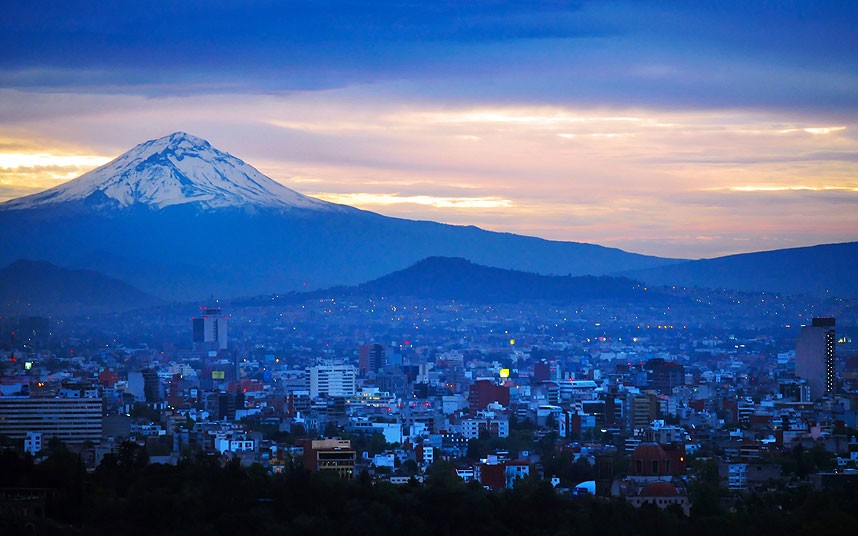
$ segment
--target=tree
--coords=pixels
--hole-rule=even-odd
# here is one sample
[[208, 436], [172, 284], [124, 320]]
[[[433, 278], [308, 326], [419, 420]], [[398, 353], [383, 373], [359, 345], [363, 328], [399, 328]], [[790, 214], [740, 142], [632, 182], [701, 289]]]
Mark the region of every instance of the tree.
[[717, 516], [723, 514], [720, 502], [720, 495], [718, 462], [713, 458], [696, 464], [692, 471], [693, 478], [689, 486], [689, 497], [692, 503], [691, 516], [696, 518]]
[[340, 429], [334, 421], [327, 421], [325, 427], [324, 433], [324, 437], [332, 438], [333, 437], [338, 437], [340, 433]]
[[558, 427], [558, 423], [556, 418], [552, 412], [546, 417], [545, 424], [545, 428], [552, 430], [556, 430]]
[[418, 465], [416, 461], [411, 459], [407, 459], [401, 464], [400, 468], [400, 472], [407, 476], [411, 476], [415, 475], [419, 473], [419, 469]]
[[120, 443], [117, 450], [117, 460], [119, 466], [132, 472], [136, 472], [146, 466], [149, 462], [149, 457], [146, 449], [135, 442], [126, 440]]

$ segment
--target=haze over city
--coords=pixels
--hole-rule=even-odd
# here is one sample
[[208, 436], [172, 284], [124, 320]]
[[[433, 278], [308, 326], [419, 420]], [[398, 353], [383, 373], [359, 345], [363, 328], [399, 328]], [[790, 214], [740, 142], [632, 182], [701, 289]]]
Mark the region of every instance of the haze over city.
[[550, 2], [538, 6], [491, 2], [415, 4], [379, 3], [364, 9], [343, 1], [281, 7], [278, 3], [188, 2], [178, 6], [65, 2], [50, 6], [51, 17], [43, 17], [44, 5], [10, 1], [0, 31], [0, 201], [34, 193], [73, 178], [112, 159], [139, 142], [181, 130], [201, 136], [303, 194], [395, 216], [469, 225], [553, 239], [595, 243], [658, 256], [690, 258], [855, 240], [858, 227], [858, 68], [854, 2], [749, 3], [745, 2]]

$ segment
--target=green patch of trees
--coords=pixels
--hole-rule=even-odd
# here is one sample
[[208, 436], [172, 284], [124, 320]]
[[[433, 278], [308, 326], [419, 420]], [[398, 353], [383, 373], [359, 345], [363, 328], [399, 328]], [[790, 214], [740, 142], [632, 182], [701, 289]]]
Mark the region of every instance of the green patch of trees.
[[[47, 515], [54, 534], [207, 535], [246, 533], [325, 536], [329, 534], [418, 535], [595, 535], [692, 534], [699, 536], [733, 534], [858, 534], [858, 488], [819, 493], [804, 488], [743, 497], [732, 510], [695, 508], [688, 519], [674, 509], [634, 508], [622, 501], [590, 497], [574, 498], [557, 493], [549, 484], [533, 475], [518, 482], [515, 489], [489, 493], [476, 483], [466, 484], [455, 476], [452, 466], [441, 461], [432, 466], [424, 485], [413, 483], [396, 487], [386, 483], [373, 484], [365, 477], [345, 482], [328, 473], [311, 473], [292, 465], [281, 474], [271, 475], [261, 466], [242, 467], [236, 460], [223, 465], [219, 458], [203, 455], [186, 459], [174, 466], [149, 463], [144, 449], [132, 443], [123, 444], [92, 473], [85, 472], [79, 456], [58, 445], [40, 465], [10, 450], [0, 450], [0, 487], [28, 487], [49, 488]], [[712, 484], [711, 467], [700, 467], [700, 482]]]

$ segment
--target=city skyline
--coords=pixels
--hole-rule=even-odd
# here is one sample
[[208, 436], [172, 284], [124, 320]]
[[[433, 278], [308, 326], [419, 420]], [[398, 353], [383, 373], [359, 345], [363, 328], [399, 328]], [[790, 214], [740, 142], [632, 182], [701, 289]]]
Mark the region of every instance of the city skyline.
[[642, 253], [688, 258], [856, 240], [858, 181], [858, 83], [854, 5], [800, 1], [777, 7], [730, 2], [690, 7], [679, 3], [553, 3], [534, 8], [501, 3], [410, 5], [378, 5], [370, 11], [335, 2], [313, 7], [258, 4], [247, 10], [223, 1], [202, 10], [196, 4], [140, 9], [133, 4], [97, 10], [70, 3], [51, 7], [49, 20], [28, 6], [11, 6], [0, 40], [8, 53], [0, 61], [0, 201], [37, 192], [101, 165], [137, 143], [179, 130], [199, 135], [301, 193], [394, 216], [468, 225], [553, 239], [596, 243]]

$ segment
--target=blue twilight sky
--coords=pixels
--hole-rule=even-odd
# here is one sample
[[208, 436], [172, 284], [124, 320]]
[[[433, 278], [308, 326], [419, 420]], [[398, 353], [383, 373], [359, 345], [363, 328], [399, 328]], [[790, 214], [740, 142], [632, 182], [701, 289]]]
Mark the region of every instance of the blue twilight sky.
[[204, 137], [300, 192], [393, 215], [466, 224], [557, 239], [594, 242], [652, 254], [692, 257], [858, 239], [858, 2], [785, 1], [421, 2], [270, 1], [218, 2], [22, 2], [6, 0], [0, 24], [0, 200], [40, 190], [82, 173], [140, 142], [180, 129]]

